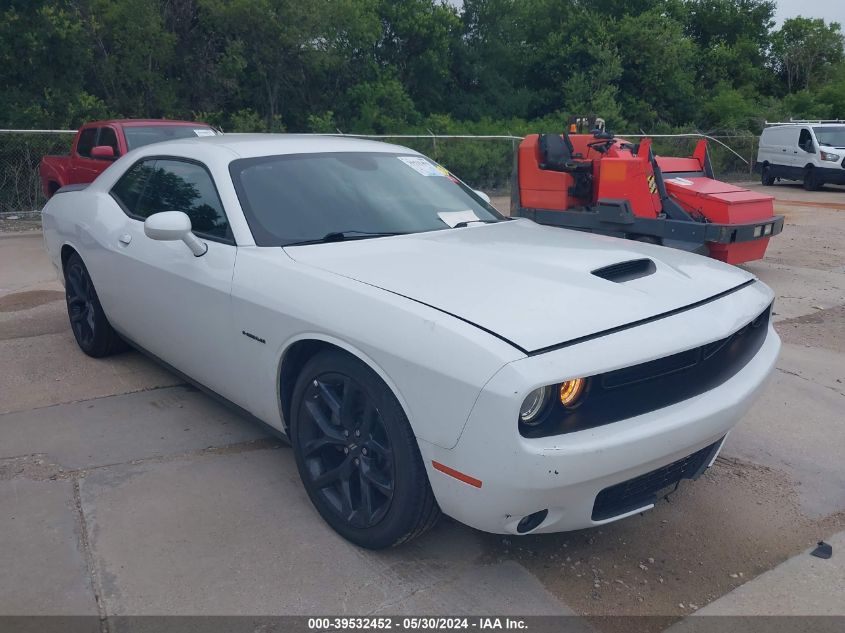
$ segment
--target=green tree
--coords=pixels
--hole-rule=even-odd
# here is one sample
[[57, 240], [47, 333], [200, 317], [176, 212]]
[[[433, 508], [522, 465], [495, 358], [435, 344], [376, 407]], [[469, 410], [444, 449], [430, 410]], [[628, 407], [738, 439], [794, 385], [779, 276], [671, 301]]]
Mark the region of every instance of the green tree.
[[424, 112], [443, 111], [453, 88], [451, 62], [452, 46], [456, 44], [459, 37], [461, 22], [454, 7], [429, 0], [381, 0], [377, 8], [381, 24], [381, 35], [376, 48], [376, 58], [380, 67], [391, 68], [417, 107]]
[[357, 133], [389, 133], [405, 129], [419, 121], [419, 115], [412, 100], [399, 80], [391, 77], [383, 77], [378, 80], [357, 85], [350, 89], [346, 96], [347, 108], [346, 120], [351, 128], [346, 131]]
[[696, 45], [683, 35], [683, 24], [658, 10], [634, 16], [626, 16], [620, 21], [615, 34], [617, 45], [622, 52], [621, 100], [625, 117], [641, 126], [652, 126], [660, 122], [681, 125], [693, 122], [697, 113], [697, 104], [700, 98], [696, 85]]
[[79, 124], [82, 120], [109, 115], [110, 108], [86, 83], [86, 75], [93, 62], [92, 52], [88, 45], [83, 17], [72, 2], [51, 0], [7, 0], [0, 10], [0, 119], [3, 127], [65, 127]]
[[833, 67], [843, 61], [843, 35], [839, 23], [833, 22], [826, 24], [824, 20], [796, 17], [785, 21], [782, 28], [772, 36], [772, 49], [775, 66], [786, 81], [789, 92], [802, 89], [808, 89], [812, 86], [825, 80], [830, 74]]
[[114, 112], [127, 116], [140, 117], [149, 116], [160, 117], [172, 111], [176, 105], [174, 86], [169, 76], [174, 60], [175, 36], [165, 29], [160, 3], [156, 0], [81, 0], [77, 4], [84, 19], [88, 33], [87, 43], [91, 48], [93, 58], [87, 67], [94, 79], [93, 84]]

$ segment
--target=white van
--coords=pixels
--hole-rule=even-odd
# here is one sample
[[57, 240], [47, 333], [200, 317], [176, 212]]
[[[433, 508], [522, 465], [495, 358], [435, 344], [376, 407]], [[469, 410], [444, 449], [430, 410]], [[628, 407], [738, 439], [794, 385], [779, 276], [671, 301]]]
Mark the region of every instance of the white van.
[[762, 185], [773, 185], [777, 179], [802, 181], [806, 190], [816, 190], [826, 183], [837, 184], [845, 184], [845, 121], [829, 122], [803, 122], [798, 122], [767, 124], [760, 138], [757, 161], [762, 169]]

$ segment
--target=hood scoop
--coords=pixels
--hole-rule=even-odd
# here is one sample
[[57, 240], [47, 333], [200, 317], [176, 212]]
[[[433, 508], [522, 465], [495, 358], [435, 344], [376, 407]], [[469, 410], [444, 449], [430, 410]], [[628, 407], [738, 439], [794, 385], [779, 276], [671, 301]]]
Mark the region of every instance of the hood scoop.
[[622, 283], [650, 275], [656, 271], [656, 265], [651, 259], [643, 258], [618, 263], [593, 270], [590, 273], [596, 276], [617, 283]]

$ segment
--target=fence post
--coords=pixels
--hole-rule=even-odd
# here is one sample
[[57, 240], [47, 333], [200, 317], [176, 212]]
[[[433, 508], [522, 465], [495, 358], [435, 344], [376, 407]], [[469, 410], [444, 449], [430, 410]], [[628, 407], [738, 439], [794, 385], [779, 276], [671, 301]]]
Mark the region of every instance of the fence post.
[[436, 161], [438, 159], [437, 152], [437, 138], [435, 134], [429, 129], [427, 127], [427, 130], [431, 136], [433, 145], [433, 157]]

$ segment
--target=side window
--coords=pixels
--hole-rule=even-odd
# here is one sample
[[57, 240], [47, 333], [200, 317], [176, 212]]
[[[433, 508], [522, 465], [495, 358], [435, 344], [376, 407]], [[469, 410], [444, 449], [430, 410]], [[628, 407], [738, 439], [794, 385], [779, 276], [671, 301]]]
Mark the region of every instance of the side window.
[[814, 153], [815, 151], [814, 145], [809, 129], [802, 129], [800, 133], [799, 142], [799, 146], [805, 151], [809, 153]]
[[133, 166], [118, 180], [111, 190], [111, 194], [121, 205], [128, 214], [134, 216], [146, 217], [140, 213], [139, 204], [146, 185], [149, 181], [154, 169], [155, 160], [147, 160]]
[[109, 127], [105, 127], [100, 129], [100, 133], [97, 142], [97, 146], [110, 146], [114, 151], [115, 157], [120, 155], [117, 137], [115, 130]]
[[154, 213], [165, 211], [182, 211], [190, 217], [194, 232], [213, 238], [229, 239], [229, 224], [209, 171], [197, 164], [173, 159], [158, 159], [137, 211], [138, 216], [145, 218]]
[[98, 128], [86, 128], [81, 133], [77, 145], [77, 153], [81, 156], [90, 158], [91, 150], [95, 145]]

